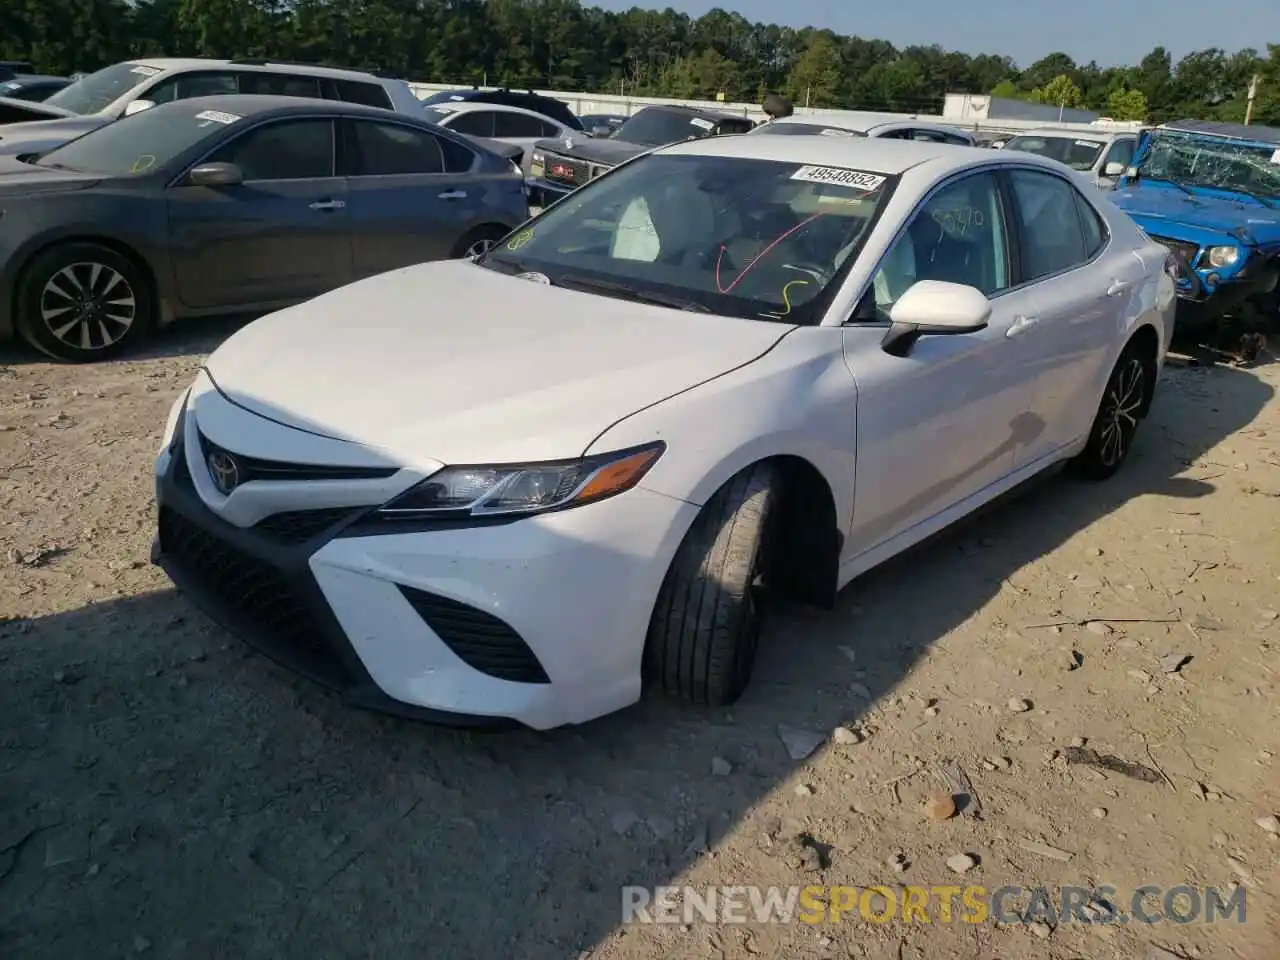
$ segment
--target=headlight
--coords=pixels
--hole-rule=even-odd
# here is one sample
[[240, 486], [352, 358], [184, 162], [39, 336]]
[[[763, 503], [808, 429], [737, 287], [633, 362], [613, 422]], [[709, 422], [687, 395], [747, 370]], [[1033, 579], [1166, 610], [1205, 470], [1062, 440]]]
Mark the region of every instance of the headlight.
[[190, 391], [190, 387], [177, 398], [172, 405], [168, 415], [160, 449], [162, 453], [166, 451], [172, 453], [177, 442], [181, 437], [180, 426], [185, 417], [185, 410]]
[[1216, 268], [1223, 268], [1233, 266], [1240, 258], [1240, 251], [1238, 247], [1230, 245], [1210, 246], [1206, 252], [1206, 261], [1209, 266]]
[[537, 513], [583, 505], [620, 494], [636, 486], [665, 450], [665, 444], [660, 443], [569, 461], [479, 466], [452, 466], [444, 468], [384, 505], [377, 513], [386, 520], [458, 516], [491, 516]]
[[541, 177], [545, 175], [545, 155], [539, 151], [534, 151], [531, 156], [530, 175], [534, 177]]

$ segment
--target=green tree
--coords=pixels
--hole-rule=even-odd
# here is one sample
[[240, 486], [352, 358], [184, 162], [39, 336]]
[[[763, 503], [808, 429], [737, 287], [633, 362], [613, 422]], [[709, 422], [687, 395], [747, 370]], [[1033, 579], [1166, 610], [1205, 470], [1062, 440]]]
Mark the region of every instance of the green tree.
[[1145, 95], [1139, 89], [1117, 89], [1110, 94], [1107, 100], [1107, 115], [1116, 120], [1137, 121], [1146, 121], [1148, 112], [1148, 105]]
[[1014, 81], [1006, 78], [995, 85], [990, 92], [991, 97], [1003, 99], [1014, 99], [1019, 97], [1020, 93]]
[[1042, 87], [1033, 89], [1028, 98], [1032, 102], [1067, 108], [1075, 108], [1081, 106], [1081, 92], [1078, 86], [1065, 73], [1055, 77]]
[[785, 87], [786, 95], [799, 105], [834, 107], [839, 105], [838, 96], [841, 82], [839, 49], [829, 34], [815, 31], [810, 37], [807, 47], [789, 72]]

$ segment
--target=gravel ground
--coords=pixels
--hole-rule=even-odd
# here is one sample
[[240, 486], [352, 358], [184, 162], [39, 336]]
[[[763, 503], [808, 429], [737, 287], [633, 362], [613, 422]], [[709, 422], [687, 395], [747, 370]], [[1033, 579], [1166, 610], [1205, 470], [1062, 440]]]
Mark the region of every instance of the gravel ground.
[[[13, 352], [0, 359], [0, 858], [0, 956], [68, 960], [140, 955], [171, 958], [453, 957], [477, 960], [672, 958], [1068, 958], [1276, 957], [1280, 843], [1266, 818], [1279, 812], [1280, 409], [1273, 399], [1280, 368], [1169, 368], [1131, 461], [1118, 479], [1096, 487], [1056, 478], [847, 588], [836, 611], [780, 610], [769, 626], [754, 687], [732, 710], [704, 711], [655, 700], [577, 730], [488, 734], [452, 731], [355, 712], [254, 654], [203, 617], [148, 562], [153, 520], [151, 461], [168, 406], [231, 325], [194, 323], [139, 359], [88, 367], [53, 366]], [[846, 922], [827, 925], [621, 925], [619, 887], [630, 884], [941, 884], [973, 881], [986, 887], [1106, 883], [1125, 893], [1141, 884], [1243, 886], [1248, 922], [1104, 926]], [[938, 823], [921, 812], [949, 763], [969, 779], [967, 809]], [[803, 760], [789, 756], [793, 727], [831, 738]], [[1127, 773], [1090, 767], [1088, 749], [1136, 764]], [[976, 863], [961, 882], [946, 861], [960, 853]]]

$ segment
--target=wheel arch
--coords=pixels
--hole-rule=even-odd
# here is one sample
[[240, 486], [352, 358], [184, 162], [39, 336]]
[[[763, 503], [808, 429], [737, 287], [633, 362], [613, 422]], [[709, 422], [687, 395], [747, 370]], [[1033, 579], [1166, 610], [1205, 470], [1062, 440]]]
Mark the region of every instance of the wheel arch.
[[39, 257], [59, 247], [80, 244], [92, 244], [108, 249], [122, 257], [138, 268], [147, 286], [156, 315], [156, 322], [160, 322], [161, 298], [156, 271], [148, 260], [133, 246], [117, 238], [89, 232], [61, 235], [51, 238], [23, 252], [21, 263], [14, 272], [14, 280], [10, 289], [10, 310], [16, 327], [20, 309], [20, 301], [24, 284], [32, 266]]
[[1160, 339], [1155, 327], [1148, 323], [1143, 323], [1134, 330], [1126, 343], [1125, 350], [1135, 350], [1145, 363], [1147, 372], [1148, 381], [1141, 412], [1144, 417], [1148, 414], [1152, 402], [1159, 365]]

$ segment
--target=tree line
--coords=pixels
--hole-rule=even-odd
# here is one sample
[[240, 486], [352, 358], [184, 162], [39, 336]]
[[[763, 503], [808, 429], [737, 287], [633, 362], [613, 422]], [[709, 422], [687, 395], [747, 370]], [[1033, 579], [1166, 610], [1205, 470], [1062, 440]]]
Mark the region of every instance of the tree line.
[[1000, 54], [967, 55], [937, 45], [896, 47], [886, 41], [757, 23], [718, 8], [697, 19], [668, 9], [609, 12], [571, 0], [9, 0], [0, 7], [0, 59], [28, 59], [42, 72], [65, 75], [140, 56], [260, 57], [376, 69], [414, 81], [501, 85], [673, 97], [759, 102], [766, 92], [782, 92], [799, 105], [913, 112], [939, 112], [945, 92], [991, 94], [1096, 110], [1113, 117], [1158, 122], [1187, 117], [1242, 121], [1251, 79], [1259, 79], [1253, 122], [1280, 124], [1280, 43], [1234, 52], [1209, 47], [1175, 60], [1159, 46], [1133, 66], [1103, 67], [1055, 52], [1024, 68]]

